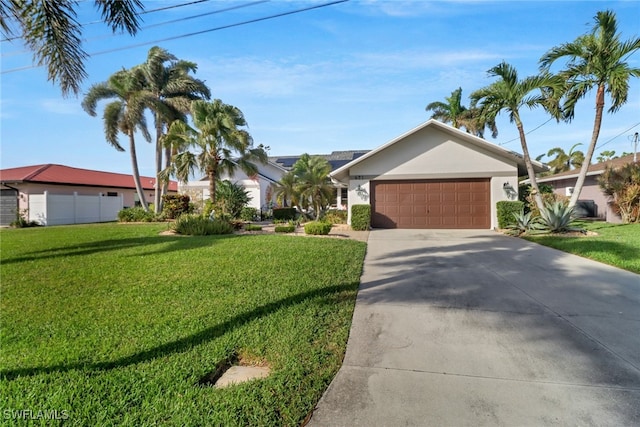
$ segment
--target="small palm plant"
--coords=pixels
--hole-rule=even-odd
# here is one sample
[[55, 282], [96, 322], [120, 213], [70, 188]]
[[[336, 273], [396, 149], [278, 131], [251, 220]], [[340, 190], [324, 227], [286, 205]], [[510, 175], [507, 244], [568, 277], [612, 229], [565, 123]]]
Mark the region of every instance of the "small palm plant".
[[564, 233], [577, 231], [583, 233], [587, 232], [583, 229], [574, 225], [575, 220], [574, 207], [568, 205], [560, 201], [548, 204], [545, 204], [543, 209], [540, 212], [540, 216], [541, 230], [548, 233]]

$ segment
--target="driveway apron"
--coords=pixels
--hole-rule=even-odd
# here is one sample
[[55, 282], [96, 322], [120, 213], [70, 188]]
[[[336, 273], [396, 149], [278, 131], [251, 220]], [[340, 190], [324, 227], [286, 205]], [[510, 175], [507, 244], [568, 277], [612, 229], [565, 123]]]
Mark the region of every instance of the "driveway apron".
[[344, 363], [312, 415], [309, 426], [537, 426], [546, 425], [640, 426], [640, 275], [490, 231], [424, 230], [373, 230], [370, 235]]

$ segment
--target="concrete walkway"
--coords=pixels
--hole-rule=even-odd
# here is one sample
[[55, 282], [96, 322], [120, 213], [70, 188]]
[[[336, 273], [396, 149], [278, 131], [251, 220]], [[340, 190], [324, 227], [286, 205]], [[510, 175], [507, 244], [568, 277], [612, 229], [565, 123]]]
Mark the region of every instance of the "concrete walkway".
[[[547, 426], [640, 426], [640, 275], [635, 274], [490, 231], [373, 230], [371, 235], [344, 363], [310, 419], [310, 426]], [[640, 257], [629, 248], [629, 257]]]

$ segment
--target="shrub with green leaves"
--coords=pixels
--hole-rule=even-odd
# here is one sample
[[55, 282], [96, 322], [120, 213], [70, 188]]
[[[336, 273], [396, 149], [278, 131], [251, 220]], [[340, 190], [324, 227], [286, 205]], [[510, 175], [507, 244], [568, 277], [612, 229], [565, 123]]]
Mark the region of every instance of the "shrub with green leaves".
[[185, 194], [166, 194], [162, 196], [163, 202], [163, 213], [165, 217], [169, 219], [173, 219], [177, 218], [184, 213], [191, 213], [192, 207], [190, 203], [190, 197]]
[[533, 217], [531, 212], [525, 212], [524, 208], [519, 212], [513, 213], [513, 220], [506, 228], [512, 231], [510, 234], [519, 235], [526, 232], [536, 230], [540, 230], [542, 226], [541, 225], [538, 217]]
[[514, 215], [524, 211], [524, 203], [520, 201], [500, 201], [496, 203], [497, 210], [498, 224], [498, 228], [503, 229], [507, 228], [513, 221]]
[[347, 220], [347, 210], [330, 209], [332, 210], [327, 210], [322, 219], [323, 221], [334, 224], [346, 224]]
[[331, 231], [332, 225], [331, 223], [318, 221], [313, 221], [305, 224], [304, 229], [306, 234], [313, 235], [327, 235]]
[[206, 235], [216, 235], [229, 234], [233, 233], [234, 229], [232, 225], [225, 221], [217, 220], [212, 220], [201, 215], [189, 214], [183, 214], [173, 223], [171, 228], [178, 234], [187, 235], [195, 235], [199, 236]]
[[276, 225], [274, 229], [275, 233], [290, 233], [295, 231], [296, 229], [296, 225], [292, 224], [284, 224], [282, 225]]
[[148, 211], [141, 207], [131, 207], [122, 209], [118, 214], [118, 220], [121, 222], [152, 222], [156, 220], [156, 215], [152, 211]]
[[287, 221], [290, 220], [294, 220], [296, 216], [296, 209], [292, 207], [287, 207], [283, 208], [274, 208], [273, 211], [273, 216], [274, 220], [283, 220]]
[[368, 230], [370, 226], [371, 218], [371, 206], [368, 204], [359, 204], [351, 206], [351, 229], [358, 231]]
[[257, 208], [249, 207], [243, 207], [240, 213], [240, 219], [244, 221], [259, 221], [260, 219], [260, 212]]
[[247, 231], [260, 231], [262, 230], [262, 226], [257, 224], [245, 224], [244, 226], [244, 230]]

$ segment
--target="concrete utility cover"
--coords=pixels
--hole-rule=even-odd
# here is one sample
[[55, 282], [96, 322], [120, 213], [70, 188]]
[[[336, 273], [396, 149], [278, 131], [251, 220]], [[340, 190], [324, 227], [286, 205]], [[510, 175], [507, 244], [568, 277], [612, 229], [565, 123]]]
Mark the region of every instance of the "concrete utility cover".
[[223, 388], [233, 384], [236, 384], [248, 381], [253, 379], [264, 378], [270, 374], [270, 369], [266, 367], [242, 366], [232, 366], [216, 381], [215, 386], [219, 388]]

